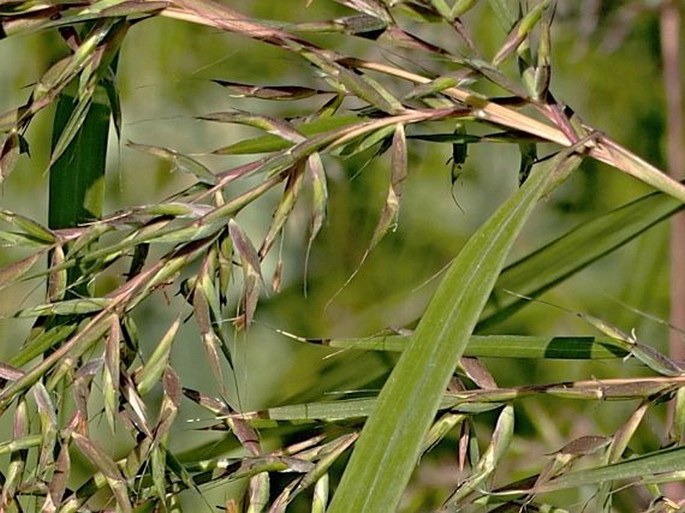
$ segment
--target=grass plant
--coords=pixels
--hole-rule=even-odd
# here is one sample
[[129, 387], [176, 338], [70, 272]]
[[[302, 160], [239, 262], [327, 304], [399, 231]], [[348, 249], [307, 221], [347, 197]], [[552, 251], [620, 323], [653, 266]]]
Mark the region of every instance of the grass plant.
[[[523, 511], [681, 511], [685, 504], [680, 483], [685, 471], [685, 371], [658, 346], [582, 307], [560, 307], [566, 316], [581, 319], [585, 332], [521, 333], [511, 329], [519, 311], [578, 274], [683, 209], [685, 186], [582, 119], [551, 90], [553, 30], [560, 7], [554, 1], [348, 0], [290, 1], [302, 14], [302, 20], [264, 19], [255, 8], [213, 0], [41, 2], [0, 2], [0, 37], [19, 39], [39, 32], [60, 36], [61, 54], [33, 85], [25, 103], [0, 114], [0, 178], [7, 184], [28, 148], [50, 147], [48, 223], [11, 209], [0, 209], [0, 239], [22, 254], [10, 253], [0, 272], [0, 288], [12, 293], [25, 283], [38, 284], [42, 299], [15, 303], [5, 318], [33, 323], [0, 366], [0, 416], [11, 420], [11, 435], [0, 444], [2, 488], [0, 511], [180, 511], [191, 494], [194, 509], [256, 512]], [[315, 266], [339, 186], [340, 165], [357, 162], [388, 168], [384, 200], [356, 264], [321, 302], [332, 308], [382, 247], [395, 237], [410, 178], [423, 168], [413, 149], [421, 143], [452, 155], [446, 167], [453, 186], [460, 181], [475, 147], [514, 148], [519, 185], [458, 248], [446, 247], [452, 261], [434, 280], [437, 284], [414, 326], [364, 336], [292, 333], [277, 326], [278, 336], [309, 351], [343, 356], [312, 390], [276, 395], [266, 407], [250, 411], [240, 396], [241, 357], [262, 350], [251, 335], [262, 328], [260, 313], [289, 291], [281, 290], [289, 257], [305, 275]], [[214, 36], [257, 42], [304, 67], [276, 83], [244, 83], [239, 75], [215, 77], [213, 85], [231, 94], [225, 110], [195, 113], [198, 126], [229, 127], [241, 136], [204, 154], [150, 141], [125, 141], [127, 147], [183, 172], [186, 183], [171, 195], [108, 211], [104, 197], [108, 151], [115, 155], [127, 111], [116, 75], [131, 32], [159, 20], [209, 28]], [[588, 162], [599, 162], [645, 184], [650, 192], [585, 220], [569, 230], [560, 224], [550, 241], [521, 255], [512, 250], [546, 201]], [[569, 436], [557, 451], [526, 463], [537, 469], [527, 475], [515, 464], [529, 437], [543, 445], [545, 420], [530, 413], [548, 399], [572, 412], [580, 402], [594, 405], [577, 413], [587, 428], [584, 435]], [[579, 361], [574, 378], [498, 384], [501, 365], [554, 370], [554, 360]], [[421, 473], [438, 463], [448, 448], [458, 463], [450, 485], [421, 486]], [[210, 389], [188, 387], [174, 352], [191, 346]], [[149, 343], [150, 312], [165, 302], [177, 311]], [[640, 437], [666, 402], [673, 406], [655, 445]], [[38, 116], [53, 116], [52, 144], [30, 138], [28, 130]], [[474, 36], [479, 15], [497, 24], [497, 45]], [[258, 238], [247, 213], [266, 204], [273, 214]], [[621, 421], [608, 432], [595, 417], [620, 402]], [[190, 425], [200, 441], [206, 432], [226, 434], [180, 448], [176, 441]], [[188, 404], [213, 419], [197, 430], [186, 422]], [[316, 272], [293, 288], [321, 295]], [[238, 482], [218, 505], [211, 493]], [[396, 279], [388, 252], [382, 281]], [[603, 376], [596, 376], [582, 362], [602, 362]], [[341, 382], [354, 384], [352, 392], [335, 399]], [[282, 250], [290, 237], [298, 241], [299, 253]], [[371, 203], [373, 194], [363, 191], [354, 201]], [[307, 363], [295, 363], [295, 372], [305, 377]], [[308, 11], [327, 16], [309, 21]], [[342, 254], [347, 241], [335, 240]]]

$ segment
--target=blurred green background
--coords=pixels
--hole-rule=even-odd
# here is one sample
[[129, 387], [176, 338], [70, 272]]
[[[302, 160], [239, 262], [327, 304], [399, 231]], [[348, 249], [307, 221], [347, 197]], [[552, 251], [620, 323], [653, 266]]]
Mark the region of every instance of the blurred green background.
[[[376, 247], [349, 285], [336, 294], [360, 264], [384, 201], [389, 174], [388, 156], [370, 162], [370, 155], [326, 160], [331, 200], [326, 224], [312, 248], [304, 295], [304, 266], [309, 218], [306, 205], [299, 205], [287, 227], [282, 247], [284, 264], [282, 291], [263, 296], [252, 330], [235, 338], [236, 366], [229, 400], [235, 408], [248, 410], [316, 397], [324, 390], [333, 398], [357, 389], [376, 389], [392, 363], [392, 357], [371, 353], [343, 352], [307, 346], [276, 333], [277, 329], [308, 337], [369, 336], [385, 329], [409, 327], [419, 317], [438, 281], [433, 278], [456, 254], [465, 240], [517, 186], [518, 153], [515, 147], [472, 144], [461, 180], [451, 187], [448, 146], [414, 141], [410, 146], [410, 172], [402, 202], [399, 227]], [[198, 156], [216, 172], [230, 168], [247, 159], [206, 155], [214, 149], [256, 134], [244, 128], [198, 121], [195, 116], [232, 108], [289, 116], [307, 113], [308, 103], [286, 105], [234, 98], [212, 78], [265, 85], [320, 85], [305, 63], [278, 49], [240, 37], [170, 19], [150, 19], [134, 26], [126, 38], [119, 63], [118, 84], [123, 106], [122, 140], [112, 137], [108, 166], [107, 212], [162, 199], [192, 183], [192, 177], [169, 173], [169, 164], [126, 147], [125, 141], [169, 147]], [[650, 2], [560, 2], [553, 30], [552, 92], [590, 124], [664, 169], [664, 103], [660, 69], [658, 14], [646, 8]], [[664, 324], [635, 311], [647, 312], [665, 321], [668, 315], [667, 223], [662, 225], [547, 293], [543, 300], [604, 318], [664, 351], [668, 332]], [[517, 403], [518, 437], [509, 463], [511, 480], [539, 470], [539, 458], [577, 436], [611, 434], [623, 422], [635, 404], [561, 403], [541, 400]], [[641, 184], [590, 160], [541, 206], [515, 248], [513, 261], [580, 223], [650, 191]], [[0, 40], [0, 111], [5, 111], [25, 101], [31, 85], [67, 49], [55, 34], [43, 33]], [[1, 190], [0, 207], [46, 222], [47, 167], [52, 109], [39, 115], [27, 134], [32, 156], [24, 156]], [[608, 363], [547, 363], [495, 360], [486, 362], [501, 386], [601, 377], [613, 372]], [[249, 15], [288, 23], [334, 18], [351, 12], [331, 0], [252, 1], [226, 3]], [[543, 303], [534, 303], [492, 331], [519, 334], [581, 334], [593, 331], [574, 316]], [[194, 322], [188, 322], [174, 346], [172, 361], [185, 386], [217, 395]], [[178, 312], [190, 312], [180, 297], [158, 297], [138, 313], [138, 325], [151, 349]], [[485, 4], [463, 18], [483, 52], [490, 57], [505, 35]], [[355, 55], [374, 55], [378, 59], [402, 59], [394, 49], [381, 43], [336, 35], [316, 36], [319, 41]], [[456, 481], [456, 455], [449, 442], [418, 479], [430, 488]], [[277, 196], [269, 194], [240, 215], [241, 224], [257, 242], [268, 226]], [[31, 324], [3, 317], [0, 321], [0, 359], [12, 355]], [[0, 297], [0, 314], [40, 299], [43, 292], [34, 282], [3, 291]], [[182, 450], [223, 438], [180, 422], [171, 449]], [[662, 443], [663, 419], [654, 417], [653, 430], [641, 429], [640, 441], [653, 449]], [[427, 26], [422, 36], [453, 49], [457, 44]], [[206, 413], [185, 402], [181, 418], [209, 420]], [[412, 65], [437, 70], [444, 64], [418, 55]], [[223, 485], [207, 493], [207, 503], [214, 504], [229, 494]], [[273, 251], [264, 268], [267, 283], [275, 267], [277, 251]], [[14, 248], [1, 248], [2, 264], [16, 256]], [[622, 16], [629, 4], [636, 6], [634, 17], [627, 22]], [[114, 277], [96, 285], [105, 291], [113, 287]], [[579, 423], [578, 410], [595, 409]], [[409, 492], [406, 507], [414, 500], [426, 502], [422, 491], [415, 500]]]

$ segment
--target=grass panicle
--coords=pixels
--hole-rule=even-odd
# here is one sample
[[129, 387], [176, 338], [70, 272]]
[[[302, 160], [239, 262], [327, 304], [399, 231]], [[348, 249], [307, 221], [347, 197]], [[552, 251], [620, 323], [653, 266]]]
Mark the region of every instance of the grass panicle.
[[[685, 371], [651, 335], [639, 336], [577, 306], [558, 309], [585, 323], [576, 333], [518, 331], [516, 313], [579, 273], [683, 210], [685, 186], [590, 124], [556, 98], [551, 76], [555, 25], [575, 15], [572, 8], [550, 0], [524, 2], [453, 0], [412, 1], [350, 0], [300, 2], [290, 17], [267, 19], [252, 15], [259, 7], [206, 0], [116, 1], [36, 3], [6, 2], [0, 5], [0, 37], [24, 44], [30, 34], [49, 34], [57, 48], [21, 103], [0, 114], [0, 182], [11, 187], [31, 147], [48, 147], [49, 201], [47, 221], [10, 207], [0, 209], [0, 241], [13, 249], [2, 256], [0, 287], [5, 295], [35, 287], [28, 300], [12, 302], [2, 321], [32, 323], [23, 339], [2, 347], [7, 360], [0, 363], [0, 415], [13, 420], [0, 452], [7, 457], [1, 480], [0, 511], [178, 511], [189, 496], [208, 510], [386, 513], [390, 511], [561, 511], [566, 489], [594, 498], [574, 510], [626, 511], [621, 496], [665, 502], [661, 493], [682, 481], [685, 429]], [[519, 183], [457, 247], [444, 245], [452, 260], [413, 327], [360, 336], [361, 321], [352, 334], [308, 333], [316, 316], [346, 316], [337, 301], [364, 276], [375, 287], [365, 270], [383, 258], [383, 283], [401, 280], [388, 251], [401, 235], [405, 213], [426, 158], [417, 146], [448, 155], [446, 187], [461, 187], [482, 149], [513, 150], [519, 161], [507, 162]], [[285, 60], [299, 71], [274, 80], [265, 72], [252, 83], [240, 73], [197, 80], [221, 95], [225, 109], [193, 113], [194, 126], [240, 136], [191, 150], [151, 139], [125, 142], [130, 98], [142, 92], [120, 85], [119, 60], [137, 34], [156, 19], [172, 26], [210, 28], [212, 37], [260, 45], [244, 72]], [[575, 224], [553, 223], [551, 242], [521, 242], [523, 232], [567, 180], [600, 162], [654, 190]], [[162, 199], [150, 193], [142, 203], [111, 208], [105, 194], [112, 154], [131, 149], [182, 173], [182, 186]], [[255, 358], [269, 351], [259, 338], [265, 333], [305, 352], [327, 355], [318, 371], [298, 362], [296, 379], [284, 383], [269, 405], [248, 410], [239, 377]], [[557, 404], [593, 403], [581, 415], [593, 433], [569, 432], [531, 413], [551, 398]], [[304, 272], [299, 294], [321, 306], [322, 314], [289, 305], [290, 328], [265, 329], [270, 308], [296, 289], [286, 275]], [[420, 484], [445, 447], [456, 455], [458, 471], [448, 483]], [[355, 270], [333, 275], [319, 256], [326, 243]], [[37, 118], [53, 113], [51, 142], [32, 140]], [[620, 400], [624, 407], [613, 429], [593, 415]], [[524, 468], [513, 470], [532, 431], [540, 440]], [[269, 378], [276, 379], [289, 358], [268, 355]], [[578, 364], [571, 379], [556, 378], [557, 360]], [[179, 360], [191, 354], [201, 380], [188, 379]], [[237, 491], [216, 508], [214, 492], [230, 484]], [[387, 168], [373, 193], [365, 169]], [[328, 239], [342, 223], [357, 241]], [[217, 435], [186, 448], [189, 428], [198, 436]], [[426, 233], [450, 220], [423, 218]], [[186, 424], [191, 408], [203, 413], [198, 425]], [[493, 24], [480, 40], [479, 14]], [[663, 402], [673, 403], [669, 419], [660, 419]], [[499, 378], [505, 365], [520, 381]], [[562, 440], [560, 451], [537, 450]], [[311, 21], [308, 9], [327, 17]], [[339, 292], [321, 299], [323, 287]], [[175, 310], [170, 320], [154, 312]]]

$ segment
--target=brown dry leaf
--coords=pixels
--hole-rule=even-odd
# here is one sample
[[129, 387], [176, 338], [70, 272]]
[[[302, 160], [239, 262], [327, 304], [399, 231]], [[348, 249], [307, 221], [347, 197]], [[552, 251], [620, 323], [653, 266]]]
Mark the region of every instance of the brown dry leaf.
[[406, 137], [403, 125], [398, 124], [395, 128], [392, 143], [391, 178], [385, 204], [382, 211], [367, 252], [371, 251], [385, 235], [389, 231], [394, 229], [397, 225], [397, 219], [399, 214], [400, 202], [403, 191], [403, 185], [408, 173]]
[[16, 131], [11, 131], [0, 143], [0, 183], [2, 183], [10, 174], [18, 161], [21, 150], [20, 137]]
[[258, 253], [249, 239], [234, 219], [229, 220], [229, 233], [233, 243], [234, 249], [239, 255], [243, 272], [243, 279], [244, 283], [243, 294], [242, 314], [240, 319], [236, 321], [239, 327], [249, 327], [253, 319], [259, 297], [262, 280], [261, 269]]
[[121, 474], [115, 462], [105, 451], [89, 438], [78, 433], [72, 433], [72, 439], [81, 452], [102, 474], [105, 478], [115, 498], [119, 508], [122, 513], [131, 513], [133, 510], [129, 497], [126, 481]]
[[226, 416], [231, 414], [232, 412], [225, 402], [221, 401], [195, 390], [183, 388], [182, 393], [192, 401], [206, 409], [216, 416]]

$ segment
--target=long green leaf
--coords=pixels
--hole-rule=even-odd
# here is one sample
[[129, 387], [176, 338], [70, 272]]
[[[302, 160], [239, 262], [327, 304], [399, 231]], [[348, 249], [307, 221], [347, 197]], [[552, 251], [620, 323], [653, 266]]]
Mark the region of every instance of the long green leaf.
[[627, 243], [654, 225], [668, 218], [685, 207], [682, 203], [663, 193], [657, 192], [645, 196], [582, 224], [555, 240], [507, 267], [496, 282], [495, 289], [484, 311], [478, 326], [478, 331], [486, 329], [504, 320], [530, 302], [525, 298], [502, 292], [508, 290], [527, 297], [536, 297], [602, 257]]
[[539, 199], [563, 176], [580, 162], [580, 157], [573, 154], [573, 150], [564, 150], [545, 167], [537, 169], [523, 186], [491, 216], [489, 220], [472, 236], [448, 270], [418, 326], [414, 337], [405, 350], [381, 392], [376, 406], [365, 426], [330, 507], [330, 513], [361, 511], [368, 513], [395, 511], [419, 455], [421, 444], [435, 415], [442, 395], [455, 368], [457, 359], [461, 356], [513, 243]]
[[[625, 357], [628, 353], [625, 348], [625, 344], [618, 343], [615, 339], [608, 337], [582, 336], [566, 336], [554, 337], [546, 336], [490, 335], [483, 336], [473, 335], [464, 350], [463, 356], [476, 357], [543, 359], [613, 359]], [[349, 349], [400, 352], [409, 344], [411, 335], [384, 335], [365, 338], [299, 339], [305, 342], [341, 349]]]
[[552, 480], [534, 489], [535, 493], [543, 493], [551, 491], [564, 489], [610, 481], [634, 478], [648, 478], [653, 475], [685, 470], [685, 447], [674, 447], [668, 449], [657, 451], [634, 458], [616, 463], [572, 472]]
[[[106, 154], [110, 110], [106, 99], [98, 94], [78, 130], [72, 137], [71, 143], [53, 165], [50, 174], [50, 201], [49, 222], [50, 228], [66, 228], [97, 219], [102, 213], [104, 187], [104, 166]], [[65, 95], [60, 99], [55, 117], [55, 123], [53, 131], [53, 145], [56, 146], [76, 104], [73, 97]]]
[[[214, 154], [228, 155], [232, 155], [262, 153], [266, 153], [287, 148], [293, 144], [293, 143], [274, 134], [269, 134], [242, 141], [214, 150]], [[343, 115], [331, 117], [319, 118], [297, 125], [297, 130], [306, 136], [311, 136], [315, 135], [363, 121], [363, 119], [356, 115]]]
[[[54, 161], [50, 173], [49, 200], [49, 225], [51, 229], [70, 228], [100, 218], [103, 212], [105, 181], [105, 169], [110, 116], [110, 108], [104, 90], [98, 87], [92, 102], [77, 126], [72, 126], [74, 111], [78, 109], [79, 103], [73, 96], [65, 95], [59, 98], [54, 120], [52, 147]], [[69, 290], [67, 296], [71, 298], [88, 295], [87, 286], [83, 282]], [[68, 270], [68, 284], [78, 282], [82, 272], [77, 266]], [[64, 132], [67, 128], [72, 130], [69, 143], [64, 148]]]

